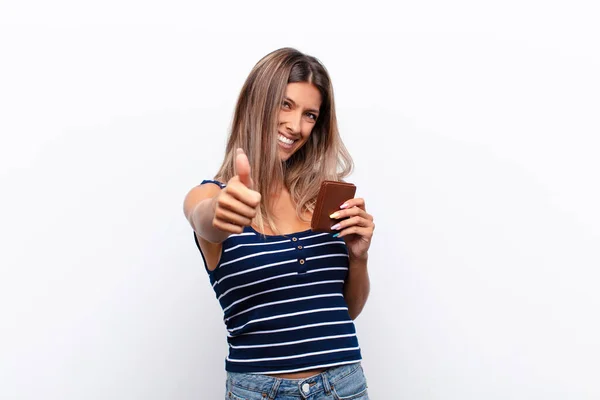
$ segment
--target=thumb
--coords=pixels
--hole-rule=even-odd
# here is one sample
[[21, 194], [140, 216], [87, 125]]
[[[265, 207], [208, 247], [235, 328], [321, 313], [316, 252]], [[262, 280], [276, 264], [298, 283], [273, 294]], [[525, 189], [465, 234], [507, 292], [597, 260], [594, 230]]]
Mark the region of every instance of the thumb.
[[237, 151], [235, 163], [235, 167], [236, 173], [243, 184], [252, 190], [253, 184], [252, 180], [250, 176], [250, 171], [251, 171], [249, 162], [247, 157], [242, 148], [238, 148]]

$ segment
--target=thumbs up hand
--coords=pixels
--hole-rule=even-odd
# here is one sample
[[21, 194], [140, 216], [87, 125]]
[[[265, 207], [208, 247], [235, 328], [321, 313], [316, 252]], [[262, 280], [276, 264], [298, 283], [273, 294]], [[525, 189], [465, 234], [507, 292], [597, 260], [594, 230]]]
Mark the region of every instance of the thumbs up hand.
[[253, 181], [250, 175], [251, 170], [247, 156], [242, 149], [237, 149], [235, 164], [236, 175], [228, 181], [226, 187], [220, 191], [215, 200], [214, 204], [215, 210], [212, 225], [216, 228], [229, 233], [242, 233], [245, 226], [250, 226], [260, 206], [261, 194], [253, 190]]
[[244, 152], [242, 148], [238, 148], [237, 151], [235, 163], [235, 170], [240, 182], [242, 182], [247, 188], [252, 189], [253, 185], [253, 182], [250, 176], [250, 167], [248, 159]]

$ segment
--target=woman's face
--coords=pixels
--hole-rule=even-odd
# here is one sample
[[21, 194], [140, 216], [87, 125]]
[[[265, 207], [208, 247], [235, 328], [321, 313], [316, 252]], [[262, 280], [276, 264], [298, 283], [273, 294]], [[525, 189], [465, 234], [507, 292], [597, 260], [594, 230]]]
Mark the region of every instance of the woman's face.
[[286, 92], [279, 112], [278, 125], [278, 133], [277, 137], [279, 156], [282, 161], [286, 160], [306, 143], [317, 120], [322, 99], [319, 90], [313, 84], [305, 82], [287, 83]]

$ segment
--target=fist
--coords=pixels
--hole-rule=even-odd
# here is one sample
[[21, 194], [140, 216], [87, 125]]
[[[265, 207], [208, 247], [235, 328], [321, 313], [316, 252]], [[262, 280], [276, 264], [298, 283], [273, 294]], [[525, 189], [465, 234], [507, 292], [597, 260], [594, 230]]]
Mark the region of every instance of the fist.
[[214, 217], [212, 223], [214, 227], [223, 231], [236, 234], [242, 233], [245, 226], [250, 226], [255, 216], [260, 205], [261, 197], [260, 193], [253, 190], [253, 182], [250, 176], [250, 167], [248, 159], [242, 149], [237, 149], [235, 164], [236, 175], [228, 181], [226, 186], [216, 197], [214, 203]]

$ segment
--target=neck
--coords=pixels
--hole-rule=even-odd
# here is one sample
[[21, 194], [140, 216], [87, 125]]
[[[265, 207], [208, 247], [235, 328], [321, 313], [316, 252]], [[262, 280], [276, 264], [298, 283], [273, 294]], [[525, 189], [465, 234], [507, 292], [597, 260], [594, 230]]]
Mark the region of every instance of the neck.
[[285, 180], [276, 180], [278, 181], [273, 180], [271, 183], [270, 193], [273, 195], [277, 195], [281, 193], [283, 191], [288, 191], [288, 189], [285, 184]]

